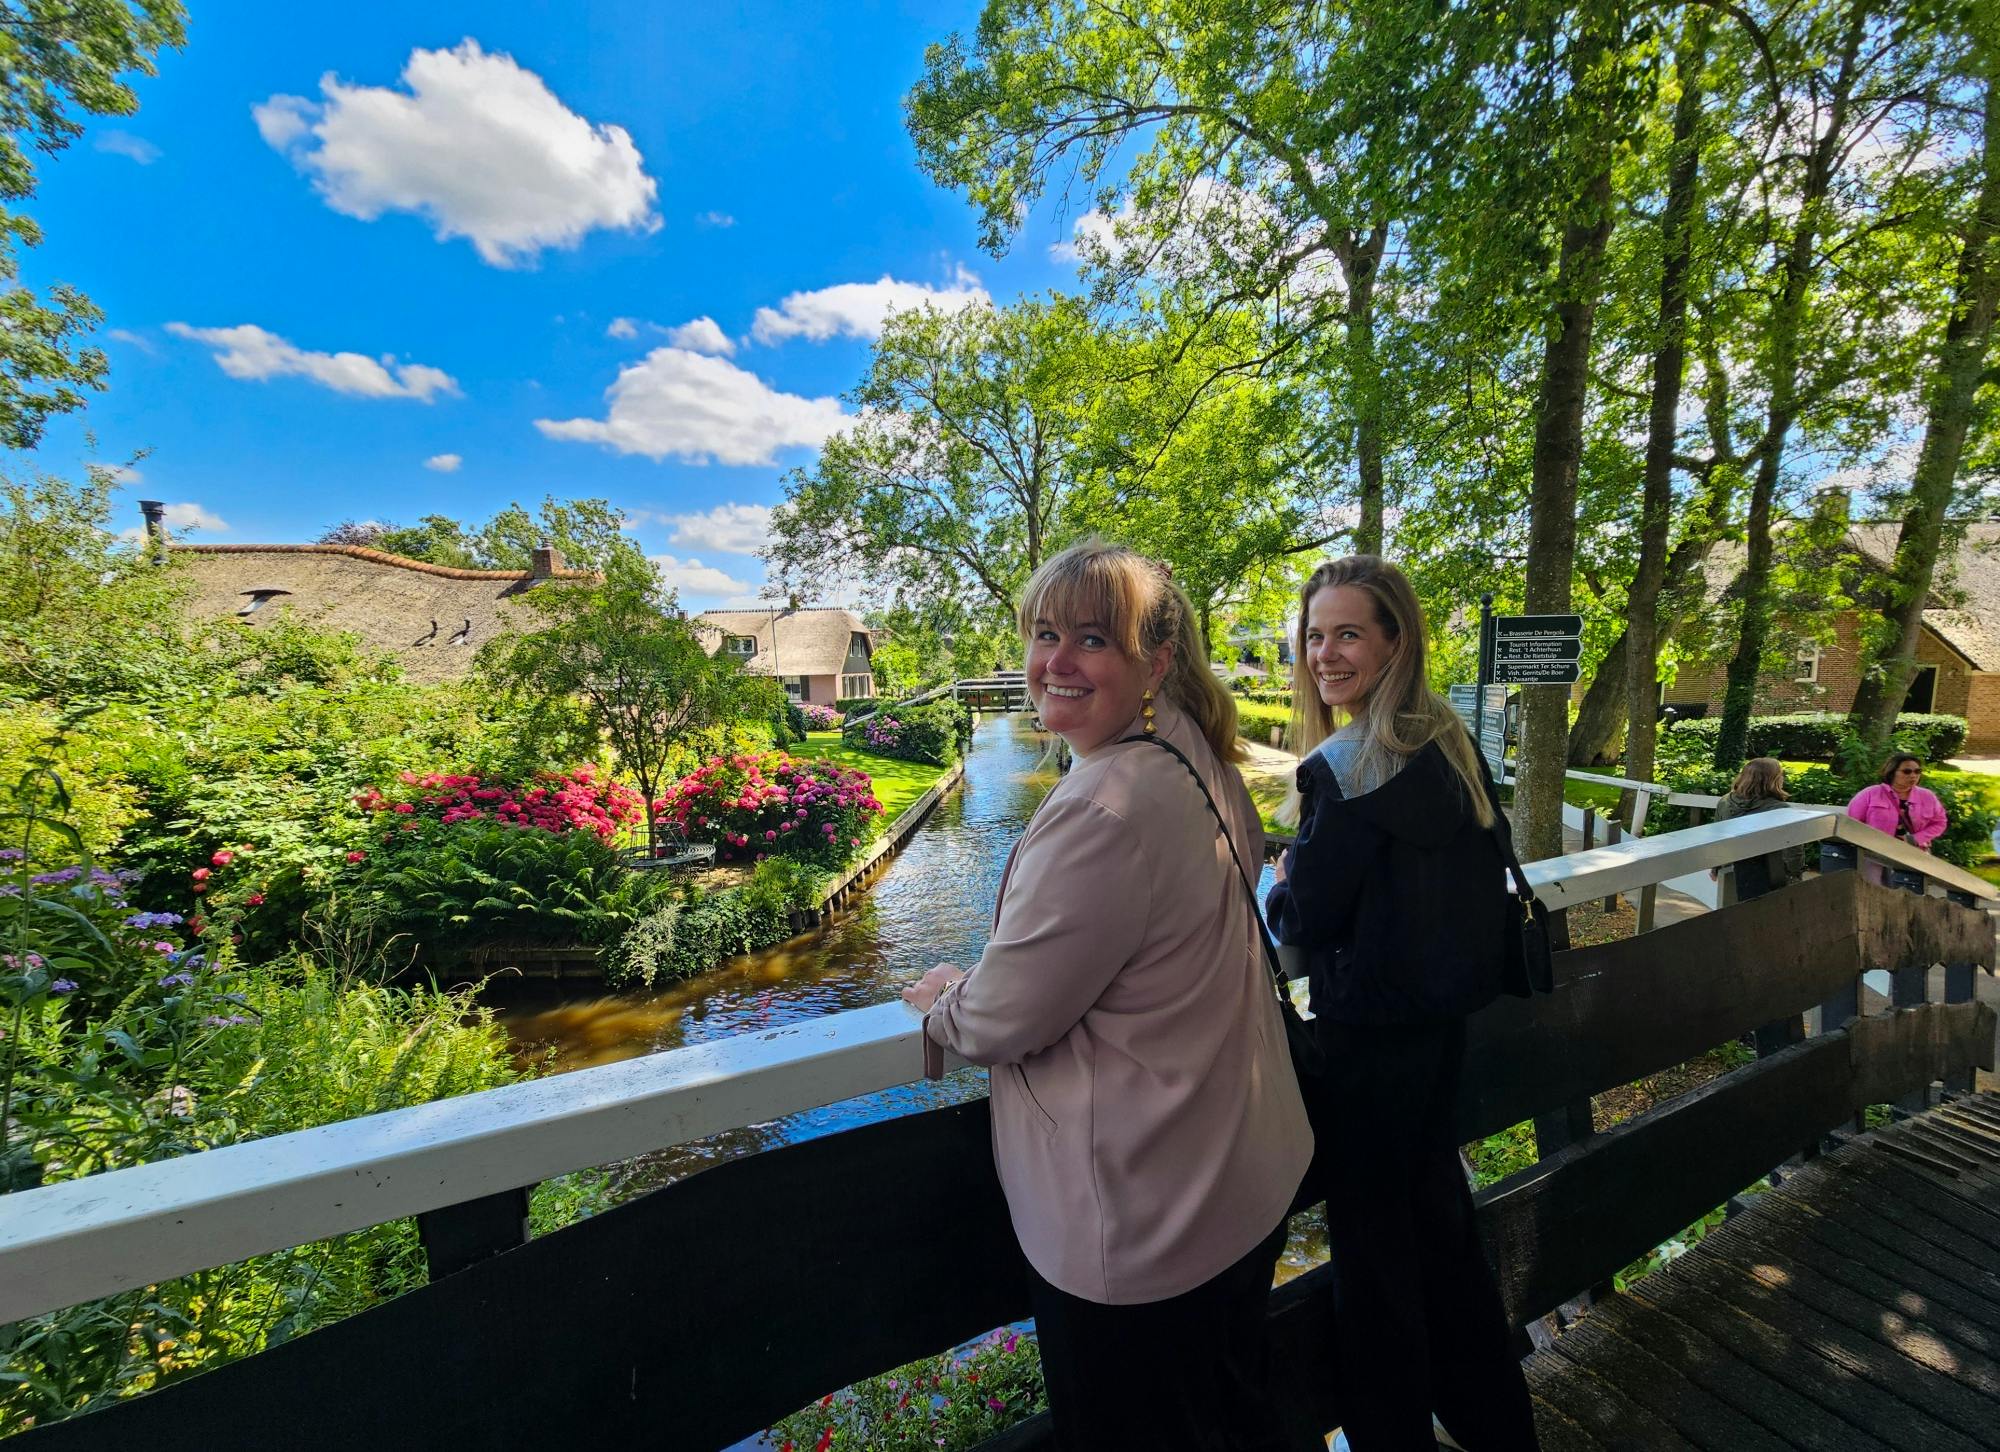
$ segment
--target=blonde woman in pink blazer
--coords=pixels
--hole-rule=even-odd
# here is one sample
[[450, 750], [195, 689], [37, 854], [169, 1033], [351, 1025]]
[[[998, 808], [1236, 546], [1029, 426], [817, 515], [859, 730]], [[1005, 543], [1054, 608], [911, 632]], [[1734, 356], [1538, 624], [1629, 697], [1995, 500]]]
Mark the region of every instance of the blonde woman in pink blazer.
[[1905, 841], [1926, 852], [1947, 827], [1947, 815], [1935, 794], [1919, 785], [1923, 770], [1922, 761], [1912, 753], [1894, 752], [1884, 765], [1881, 780], [1857, 793], [1848, 804], [1847, 814], [1852, 818]]
[[[995, 1163], [1030, 1276], [1031, 1296], [1057, 1445], [1063, 1448], [1275, 1449], [1319, 1443], [1286, 1440], [1266, 1382], [1266, 1309], [1289, 1209], [1313, 1146], [1246, 878], [1263, 860], [1260, 818], [1236, 769], [1235, 706], [1208, 666], [1188, 601], [1160, 567], [1131, 551], [1090, 540], [1051, 559], [1028, 582], [1020, 614], [1029, 694], [1045, 725], [1068, 743], [1074, 764], [1038, 810], [1006, 866], [989, 946], [969, 972], [939, 964], [903, 995], [925, 1011], [929, 1038], [990, 1069]], [[1199, 778], [1151, 740], [1177, 747]]]

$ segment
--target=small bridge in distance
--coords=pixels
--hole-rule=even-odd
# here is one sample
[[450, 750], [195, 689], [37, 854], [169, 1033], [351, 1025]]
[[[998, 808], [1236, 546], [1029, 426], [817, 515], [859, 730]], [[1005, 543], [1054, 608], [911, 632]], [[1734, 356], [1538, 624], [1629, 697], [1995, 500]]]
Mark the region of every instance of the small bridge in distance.
[[[913, 705], [950, 695], [977, 712], [1010, 712], [1030, 710], [1025, 672], [997, 670], [989, 676], [957, 680], [894, 703], [894, 707]], [[850, 720], [865, 719], [892, 706], [886, 704], [869, 711], [852, 713]]]

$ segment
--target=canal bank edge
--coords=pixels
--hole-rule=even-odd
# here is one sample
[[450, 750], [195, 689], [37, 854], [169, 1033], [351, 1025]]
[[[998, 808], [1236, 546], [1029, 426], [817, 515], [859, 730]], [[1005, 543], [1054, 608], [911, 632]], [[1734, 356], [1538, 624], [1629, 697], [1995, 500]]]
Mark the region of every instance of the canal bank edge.
[[[871, 884], [943, 798], [963, 781], [964, 761], [953, 763], [930, 788], [907, 807], [857, 862], [830, 879], [814, 906], [792, 912], [790, 924], [794, 936], [824, 924]], [[601, 948], [573, 947], [490, 948], [473, 951], [450, 971], [476, 970], [482, 974], [505, 970], [529, 979], [603, 979]]]

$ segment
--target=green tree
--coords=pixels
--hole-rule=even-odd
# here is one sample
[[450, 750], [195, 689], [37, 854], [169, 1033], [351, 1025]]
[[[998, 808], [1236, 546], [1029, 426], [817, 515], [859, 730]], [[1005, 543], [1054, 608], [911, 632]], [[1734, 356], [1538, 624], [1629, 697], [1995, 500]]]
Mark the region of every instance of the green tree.
[[561, 554], [566, 569], [590, 572], [650, 586], [655, 574], [635, 541], [625, 531], [626, 515], [601, 498], [561, 500], [549, 495], [535, 513], [514, 502], [484, 523], [473, 527], [444, 514], [426, 514], [414, 525], [345, 521], [321, 534], [318, 543], [353, 544], [452, 568], [492, 570], [529, 570], [533, 565], [533, 550], [546, 543]]
[[[1942, 544], [1947, 537], [1946, 516], [1958, 489], [1961, 459], [1976, 422], [1991, 415], [1990, 396], [2000, 383], [1987, 364], [2000, 297], [2000, 24], [1987, 9], [1967, 13], [1973, 19], [1963, 52], [1980, 100], [1980, 125], [1975, 144], [1967, 148], [1963, 194], [1974, 199], [1965, 220], [1947, 319], [1925, 389], [1925, 426], [1875, 643], [1852, 709], [1852, 723], [1872, 760], [1887, 751], [1897, 715], [1916, 669], [1915, 651]], [[1982, 386], [1990, 397], [1987, 408], [1979, 407]]]
[[[601, 585], [542, 585], [523, 601], [532, 628], [499, 637], [482, 648], [478, 667], [486, 680], [530, 705], [564, 716], [579, 702], [590, 724], [649, 803], [661, 796], [676, 743], [692, 732], [739, 718], [767, 718], [782, 707], [782, 693], [774, 678], [747, 676], [735, 661], [707, 655], [688, 621], [662, 612], [650, 589], [634, 580], [612, 579]], [[656, 845], [649, 816], [648, 846]]]
[[1010, 618], [1025, 580], [1061, 540], [1065, 506], [1087, 463], [1080, 451], [1101, 370], [1093, 356], [1098, 335], [1083, 303], [1060, 298], [997, 309], [979, 306], [948, 313], [926, 307], [890, 318], [861, 384], [847, 396], [862, 413], [855, 426], [829, 440], [814, 465], [786, 476], [786, 502], [774, 512], [769, 560], [784, 587], [809, 592], [840, 577], [864, 579], [876, 590], [898, 590], [909, 603], [979, 600], [1002, 619]]
[[137, 110], [137, 96], [122, 77], [130, 73], [153, 74], [155, 53], [184, 42], [184, 7], [176, 0], [7, 0], [0, 4], [0, 444], [20, 450], [36, 446], [49, 417], [83, 407], [85, 390], [102, 390], [108, 364], [102, 351], [82, 341], [103, 315], [80, 291], [62, 282], [49, 286], [45, 297], [21, 283], [19, 247], [34, 247], [43, 240], [39, 225], [12, 205], [33, 198], [38, 178], [29, 151], [55, 156], [83, 131], [82, 115], [125, 116]]

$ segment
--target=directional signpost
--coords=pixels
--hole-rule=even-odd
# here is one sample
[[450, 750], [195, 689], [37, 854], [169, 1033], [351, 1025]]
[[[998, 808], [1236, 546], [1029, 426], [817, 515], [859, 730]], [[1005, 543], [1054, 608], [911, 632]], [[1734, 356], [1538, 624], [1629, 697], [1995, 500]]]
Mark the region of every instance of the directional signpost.
[[1561, 615], [1492, 616], [1489, 680], [1505, 685], [1571, 685], [1580, 678], [1581, 616], [1573, 614]]
[[1504, 775], [1506, 687], [1497, 685], [1479, 686], [1471, 684], [1454, 684], [1449, 689], [1450, 704], [1477, 740], [1480, 753], [1484, 757], [1497, 783]]

